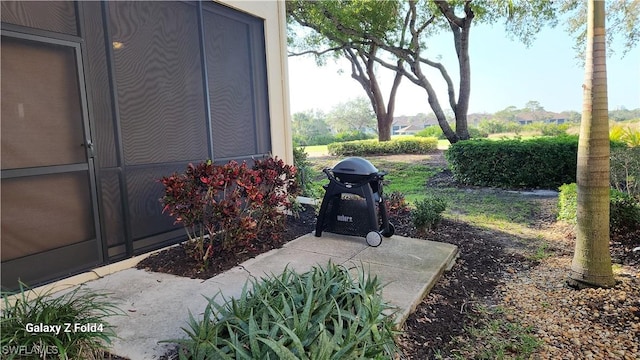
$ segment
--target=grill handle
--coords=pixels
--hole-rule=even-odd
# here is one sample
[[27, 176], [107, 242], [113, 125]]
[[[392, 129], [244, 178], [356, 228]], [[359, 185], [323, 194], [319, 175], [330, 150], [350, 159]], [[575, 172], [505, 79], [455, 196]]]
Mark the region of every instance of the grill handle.
[[[372, 181], [373, 180], [381, 180], [387, 173], [383, 171], [379, 171], [378, 173], [374, 173], [369, 175], [361, 181], [356, 183], [348, 183], [349, 184], [357, 187], [362, 186]], [[324, 168], [323, 171], [331, 181], [334, 181], [346, 185], [347, 183], [344, 183], [336, 178], [332, 170], [332, 168]]]

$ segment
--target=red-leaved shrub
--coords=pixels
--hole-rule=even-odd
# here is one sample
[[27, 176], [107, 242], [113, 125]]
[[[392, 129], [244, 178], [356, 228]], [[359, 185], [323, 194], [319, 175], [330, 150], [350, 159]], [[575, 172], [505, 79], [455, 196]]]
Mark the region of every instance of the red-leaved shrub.
[[216, 249], [239, 252], [251, 251], [257, 242], [277, 240], [280, 232], [284, 230], [285, 210], [292, 210], [293, 201], [299, 192], [295, 177], [296, 169], [279, 159], [271, 157], [256, 161], [250, 169], [245, 162], [239, 164], [233, 161], [223, 165], [215, 165], [209, 160], [196, 165], [189, 164], [185, 172], [181, 174], [176, 173], [160, 179], [165, 188], [164, 196], [160, 200], [164, 206], [163, 211], [174, 217], [176, 221], [184, 226], [190, 240], [188, 248], [192, 256], [205, 268]]

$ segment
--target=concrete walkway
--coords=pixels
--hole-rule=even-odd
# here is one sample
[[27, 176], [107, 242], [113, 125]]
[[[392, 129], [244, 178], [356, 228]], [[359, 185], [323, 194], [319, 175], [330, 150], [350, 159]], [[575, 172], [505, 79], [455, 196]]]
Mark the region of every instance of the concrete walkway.
[[457, 254], [457, 247], [453, 245], [397, 236], [385, 238], [378, 248], [369, 247], [363, 238], [338, 235], [325, 232], [321, 238], [308, 234], [286, 244], [283, 248], [270, 251], [208, 280], [191, 279], [160, 273], [149, 272], [133, 268], [120, 271], [86, 283], [86, 287], [111, 293], [117, 306], [127, 314], [113, 317], [108, 321], [116, 327], [115, 331], [119, 338], [112, 343], [111, 352], [134, 360], [145, 359], [156, 359], [172, 346], [158, 341], [185, 337], [181, 327], [186, 327], [189, 310], [197, 317], [201, 315], [207, 303], [205, 297], [212, 297], [220, 291], [227, 298], [239, 295], [245, 282], [251, 277], [259, 278], [272, 274], [279, 274], [287, 265], [299, 272], [307, 271], [316, 265], [324, 265], [329, 261], [351, 267], [363, 265], [373, 275], [377, 275], [385, 286], [383, 290], [383, 298], [400, 309], [397, 321], [402, 324], [439, 278], [443, 272], [451, 267]]

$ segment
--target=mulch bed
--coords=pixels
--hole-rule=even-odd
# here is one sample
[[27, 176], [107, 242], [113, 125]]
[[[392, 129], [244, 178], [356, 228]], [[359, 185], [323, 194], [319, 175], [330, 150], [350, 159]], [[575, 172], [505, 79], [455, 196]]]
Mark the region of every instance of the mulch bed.
[[180, 244], [157, 253], [148, 257], [137, 264], [136, 268], [150, 271], [166, 273], [186, 277], [200, 279], [208, 279], [220, 273], [230, 269], [255, 256], [276, 248], [280, 248], [284, 244], [303, 235], [310, 233], [315, 226], [316, 217], [313, 208], [308, 205], [303, 205], [303, 210], [296, 215], [287, 217], [285, 230], [278, 241], [264, 242], [257, 240], [253, 243], [255, 251], [251, 252], [236, 253], [219, 249], [214, 250], [214, 256], [207, 267], [202, 269], [195, 260], [186, 254], [184, 244]]

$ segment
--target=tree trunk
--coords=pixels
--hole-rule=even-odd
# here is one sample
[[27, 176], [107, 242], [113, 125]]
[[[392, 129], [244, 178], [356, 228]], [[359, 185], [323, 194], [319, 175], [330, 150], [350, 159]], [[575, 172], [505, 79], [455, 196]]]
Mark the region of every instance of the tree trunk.
[[470, 138], [468, 130], [467, 116], [471, 89], [471, 74], [469, 54], [469, 38], [470, 28], [473, 17], [472, 15], [467, 15], [467, 18], [464, 19], [463, 26], [460, 30], [460, 47], [458, 53], [458, 58], [460, 75], [459, 92], [459, 98], [455, 108], [456, 128], [456, 133], [461, 140], [466, 140]]
[[377, 114], [378, 126], [378, 139], [380, 142], [385, 141], [389, 141], [391, 138], [391, 127], [393, 120], [393, 115], [388, 113], [384, 114]]
[[610, 147], [608, 125], [605, 22], [605, 1], [589, 0], [588, 11], [587, 46], [585, 68], [585, 83], [583, 87], [583, 107], [579, 143], [577, 169], [577, 218], [576, 241], [569, 282], [578, 285], [605, 287], [613, 286], [615, 282], [613, 275], [609, 247], [609, 157]]
[[[385, 106], [384, 98], [375, 73], [375, 55], [378, 49], [374, 44], [368, 53], [355, 53], [354, 49], [348, 48], [344, 50], [345, 55], [350, 61], [352, 65], [352, 73], [351, 77], [359, 82], [367, 94], [377, 119], [378, 137], [378, 141], [389, 141], [391, 138], [391, 129], [394, 117], [395, 101], [396, 94], [402, 78], [402, 73], [396, 70], [394, 81], [391, 89], [387, 106]], [[397, 66], [401, 66], [402, 62], [400, 60]]]

